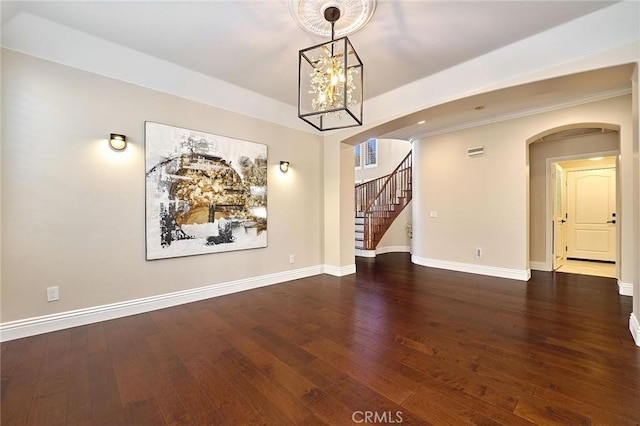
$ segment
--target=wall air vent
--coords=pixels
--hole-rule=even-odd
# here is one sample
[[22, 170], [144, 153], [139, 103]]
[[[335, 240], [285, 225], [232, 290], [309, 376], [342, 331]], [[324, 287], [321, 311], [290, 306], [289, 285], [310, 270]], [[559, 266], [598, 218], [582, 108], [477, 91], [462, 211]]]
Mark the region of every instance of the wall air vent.
[[467, 149], [467, 155], [471, 157], [471, 156], [475, 156], [480, 155], [484, 153], [484, 146], [474, 146], [476, 147], [471, 147]]

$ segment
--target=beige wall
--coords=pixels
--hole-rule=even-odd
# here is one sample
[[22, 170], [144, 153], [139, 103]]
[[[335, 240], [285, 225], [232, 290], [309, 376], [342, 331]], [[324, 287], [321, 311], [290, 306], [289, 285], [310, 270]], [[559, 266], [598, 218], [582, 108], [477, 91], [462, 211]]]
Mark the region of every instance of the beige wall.
[[[341, 224], [341, 210], [346, 210], [346, 207], [341, 206], [340, 200], [341, 186], [341, 170], [347, 168], [349, 164], [353, 166], [353, 157], [350, 161], [342, 160], [340, 142], [330, 143], [325, 141], [323, 148], [324, 162], [323, 160], [324, 174], [324, 179], [323, 190], [324, 194], [323, 211], [324, 224], [323, 225], [323, 241], [324, 259], [325, 263], [337, 267], [344, 266], [340, 263], [341, 256], [340, 252], [341, 246], [341, 226], [347, 226], [352, 220]], [[353, 264], [355, 259], [351, 259], [347, 264]], [[347, 182], [342, 182], [345, 186]]]
[[549, 196], [546, 188], [547, 158], [554, 158], [567, 157], [575, 155], [619, 150], [619, 136], [617, 132], [613, 132], [546, 142], [535, 142], [529, 145], [530, 177], [530, 261], [545, 263], [547, 259], [546, 244], [546, 205]]
[[[421, 258], [524, 271], [528, 270], [528, 186], [527, 141], [545, 131], [576, 123], [605, 122], [620, 126], [621, 151], [631, 147], [631, 96], [622, 96], [597, 102], [529, 116], [425, 138], [414, 143], [415, 166], [413, 212], [413, 225], [414, 229], [413, 254]], [[631, 273], [632, 232], [622, 233], [622, 278]], [[633, 200], [631, 176], [622, 171], [622, 197]], [[466, 148], [485, 144], [485, 154], [471, 158], [466, 155]], [[620, 220], [629, 224], [634, 222], [632, 211], [623, 207]], [[483, 248], [484, 259], [475, 259], [475, 248]], [[438, 218], [429, 218], [429, 211], [437, 211]]]
[[[2, 322], [67, 311], [189, 289], [322, 264], [323, 210], [323, 151], [321, 138], [191, 101], [9, 51], [2, 50]], [[145, 262], [145, 195], [143, 133], [145, 120], [169, 124], [266, 144], [269, 158], [268, 248]], [[115, 153], [108, 148], [106, 138], [111, 131], [128, 135], [130, 145], [124, 153]], [[60, 286], [60, 300], [52, 303], [45, 302], [45, 288], [49, 286]], [[290, 172], [283, 176], [277, 169], [280, 159], [292, 162]], [[289, 264], [289, 253], [296, 256], [296, 264]]]
[[400, 250], [401, 251], [405, 250], [411, 246], [411, 239], [408, 237], [406, 228], [408, 223], [411, 223], [412, 219], [412, 202], [409, 203], [398, 216], [391, 225], [379, 243], [377, 248], [381, 251], [388, 252]]
[[[414, 142], [413, 244], [412, 255], [428, 259], [522, 270], [526, 268], [523, 252], [527, 235], [522, 232], [526, 223], [524, 139], [504, 128], [505, 122], [426, 138]], [[485, 144], [485, 154], [473, 157], [467, 156], [467, 148]], [[483, 248], [483, 259], [475, 259], [475, 248]], [[431, 219], [430, 212], [436, 212], [437, 217]]]
[[354, 161], [353, 146], [340, 143], [340, 183], [347, 182], [351, 182], [351, 185], [339, 185], [340, 203], [339, 211], [340, 217], [340, 235], [351, 235], [351, 239], [340, 238], [340, 265], [353, 268], [348, 272], [355, 272], [355, 242], [354, 237], [355, 233], [354, 226], [354, 220], [355, 200], [353, 183], [354, 181]]

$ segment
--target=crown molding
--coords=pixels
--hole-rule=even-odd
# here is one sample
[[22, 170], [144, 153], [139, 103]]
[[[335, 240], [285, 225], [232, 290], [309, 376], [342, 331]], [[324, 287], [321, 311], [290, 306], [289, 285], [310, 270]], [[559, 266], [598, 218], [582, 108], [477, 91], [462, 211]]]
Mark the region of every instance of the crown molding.
[[409, 138], [410, 142], [421, 139], [476, 127], [488, 125], [511, 120], [573, 107], [617, 97], [631, 94], [631, 88], [627, 88], [597, 93], [563, 102], [545, 105], [540, 107], [532, 108], [489, 117], [485, 119], [470, 121], [418, 134]]

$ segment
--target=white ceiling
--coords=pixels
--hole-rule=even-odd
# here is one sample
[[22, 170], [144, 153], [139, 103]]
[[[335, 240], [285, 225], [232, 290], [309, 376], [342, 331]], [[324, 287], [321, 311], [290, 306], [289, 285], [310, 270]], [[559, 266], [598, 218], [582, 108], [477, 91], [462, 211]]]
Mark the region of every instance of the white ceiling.
[[[1, 1], [2, 24], [24, 12], [43, 18], [233, 84], [291, 105], [297, 105], [297, 51], [326, 40], [309, 35], [299, 28], [289, 13], [288, 0], [220, 0], [200, 2], [182, 1], [63, 1]], [[378, 0], [377, 8], [370, 22], [360, 31], [349, 36], [364, 64], [365, 100], [382, 94], [512, 43], [615, 3], [610, 1], [483, 1]], [[396, 131], [395, 136], [407, 136]]]

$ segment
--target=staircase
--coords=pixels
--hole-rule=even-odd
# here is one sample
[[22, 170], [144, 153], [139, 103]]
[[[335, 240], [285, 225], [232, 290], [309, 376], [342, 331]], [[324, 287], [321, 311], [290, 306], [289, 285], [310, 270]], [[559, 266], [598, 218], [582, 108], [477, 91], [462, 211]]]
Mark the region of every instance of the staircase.
[[412, 199], [412, 156], [410, 151], [407, 155], [391, 174], [356, 186], [355, 191], [355, 249], [360, 250], [375, 250], [383, 236], [395, 219]]

